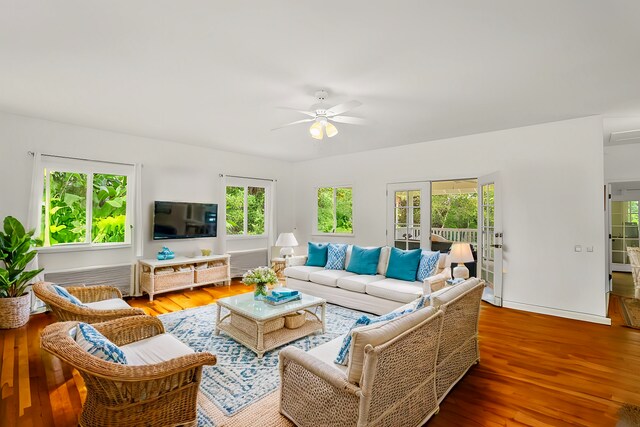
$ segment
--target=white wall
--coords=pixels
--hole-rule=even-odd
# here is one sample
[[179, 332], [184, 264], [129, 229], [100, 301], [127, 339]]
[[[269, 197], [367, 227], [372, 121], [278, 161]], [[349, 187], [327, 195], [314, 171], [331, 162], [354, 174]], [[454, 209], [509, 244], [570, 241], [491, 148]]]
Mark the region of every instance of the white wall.
[[[0, 219], [12, 214], [26, 223], [30, 199], [32, 156], [28, 155], [30, 151], [100, 160], [143, 164], [142, 177], [142, 190], [144, 253], [145, 258], [153, 257], [164, 242], [154, 242], [151, 238], [152, 206], [154, 200], [172, 200], [223, 204], [225, 199], [219, 174], [246, 175], [253, 177], [278, 179], [277, 206], [278, 230], [290, 230], [293, 222], [293, 190], [290, 163], [154, 139], [146, 138], [0, 113]], [[50, 270], [133, 262], [135, 258], [132, 248], [60, 253], [43, 253], [39, 255], [41, 265]], [[202, 248], [221, 248], [219, 238], [178, 240], [164, 243], [179, 254], [190, 255]], [[237, 240], [228, 244], [227, 250], [255, 247], [259, 242]], [[224, 224], [219, 223], [219, 233]]]
[[[475, 177], [498, 171], [503, 183], [504, 251], [504, 305], [564, 316], [606, 322], [604, 214], [603, 207], [603, 176], [602, 119], [598, 117], [584, 118], [347, 155], [303, 162], [295, 164], [296, 199], [296, 235], [302, 246], [309, 240], [345, 241], [365, 245], [385, 245], [386, 209], [385, 189], [387, 183], [421, 180], [436, 180]], [[328, 238], [311, 236], [315, 199], [314, 186], [353, 184], [355, 238]], [[575, 244], [594, 247], [594, 252], [574, 252]]]
[[629, 144], [627, 145], [607, 146], [604, 150], [604, 173], [606, 182], [640, 181], [640, 144]]

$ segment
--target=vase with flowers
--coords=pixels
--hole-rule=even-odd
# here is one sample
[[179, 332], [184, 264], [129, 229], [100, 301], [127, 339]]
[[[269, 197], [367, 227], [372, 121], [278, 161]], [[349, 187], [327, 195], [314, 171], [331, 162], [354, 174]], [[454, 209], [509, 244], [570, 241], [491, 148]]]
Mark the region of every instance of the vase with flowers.
[[267, 295], [267, 286], [275, 284], [279, 282], [276, 274], [273, 269], [266, 267], [260, 267], [247, 271], [243, 276], [242, 283], [248, 286], [254, 286], [254, 300], [264, 300]]

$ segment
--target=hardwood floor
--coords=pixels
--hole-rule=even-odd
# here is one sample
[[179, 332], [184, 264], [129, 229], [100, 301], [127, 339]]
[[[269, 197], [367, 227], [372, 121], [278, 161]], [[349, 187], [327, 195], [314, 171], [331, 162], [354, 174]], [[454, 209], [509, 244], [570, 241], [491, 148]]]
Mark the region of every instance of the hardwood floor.
[[[566, 426], [573, 425], [596, 426], [614, 426], [617, 420], [616, 413], [622, 403], [640, 404], [640, 331], [623, 327], [616, 297], [612, 297], [610, 307], [611, 327], [495, 307], [482, 303], [480, 333], [482, 359], [453, 390], [441, 405], [440, 413], [429, 422], [428, 426], [479, 426], [532, 425]], [[54, 320], [50, 314], [33, 315], [26, 327], [14, 330], [0, 331], [0, 390], [0, 426], [74, 426], [86, 393], [82, 380], [76, 371], [39, 349], [39, 337], [41, 330]], [[212, 303], [219, 297], [250, 291], [237, 281], [230, 287], [211, 287], [160, 295], [150, 304], [147, 298], [130, 299], [131, 305], [143, 308], [150, 316]]]

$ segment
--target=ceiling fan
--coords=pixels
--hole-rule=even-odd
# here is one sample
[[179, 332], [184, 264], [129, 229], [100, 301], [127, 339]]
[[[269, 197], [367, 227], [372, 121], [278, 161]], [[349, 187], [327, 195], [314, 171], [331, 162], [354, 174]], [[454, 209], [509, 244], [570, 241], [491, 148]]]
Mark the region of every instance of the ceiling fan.
[[310, 107], [310, 111], [301, 110], [293, 108], [279, 107], [279, 108], [297, 111], [310, 117], [305, 119], [295, 121], [273, 129], [274, 130], [301, 123], [314, 122], [309, 128], [309, 132], [313, 138], [320, 140], [324, 138], [324, 133], [330, 138], [338, 134], [338, 130], [332, 122], [350, 124], [363, 125], [368, 122], [362, 118], [340, 115], [346, 112], [358, 107], [363, 103], [353, 100], [327, 108], [325, 101], [328, 96], [328, 92], [324, 90], [319, 90], [314, 94], [318, 102]]

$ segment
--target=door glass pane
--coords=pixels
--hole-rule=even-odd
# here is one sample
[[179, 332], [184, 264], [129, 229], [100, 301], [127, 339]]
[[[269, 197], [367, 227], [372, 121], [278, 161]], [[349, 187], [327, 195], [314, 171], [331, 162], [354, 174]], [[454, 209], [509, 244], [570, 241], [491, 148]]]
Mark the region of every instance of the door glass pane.
[[415, 190], [409, 192], [409, 197], [411, 204], [411, 206], [415, 207], [419, 207], [421, 205], [420, 202], [420, 191], [415, 191]]
[[413, 208], [413, 212], [412, 223], [415, 225], [419, 225], [420, 223], [420, 208]]
[[403, 206], [401, 207], [406, 207], [407, 205], [407, 192], [405, 191], [399, 191], [395, 192], [395, 201], [396, 199], [395, 205], [398, 207]]
[[405, 208], [396, 208], [395, 211], [396, 212], [395, 217], [395, 222], [398, 223], [407, 223], [407, 209]]
[[489, 184], [481, 186], [481, 198], [482, 202], [481, 215], [482, 213], [481, 229], [483, 248], [480, 260], [480, 265], [483, 279], [487, 282], [489, 286], [493, 286], [493, 274], [495, 251], [493, 246], [496, 241], [494, 225], [494, 208], [493, 204], [494, 198], [494, 184]]

